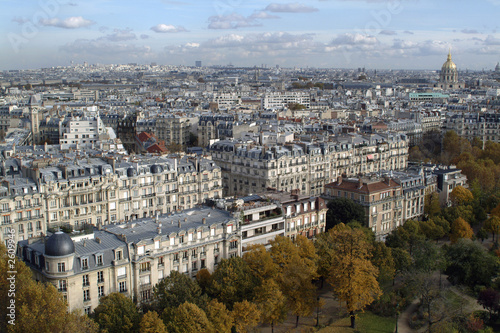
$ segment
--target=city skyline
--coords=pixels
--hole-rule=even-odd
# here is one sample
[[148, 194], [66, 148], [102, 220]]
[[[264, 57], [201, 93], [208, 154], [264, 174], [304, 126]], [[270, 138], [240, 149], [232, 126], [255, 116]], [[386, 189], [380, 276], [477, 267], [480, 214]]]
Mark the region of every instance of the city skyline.
[[459, 70], [491, 70], [500, 59], [500, 32], [495, 19], [500, 7], [500, 0], [482, 0], [472, 3], [465, 1], [422, 1], [342, 0], [299, 2], [289, 1], [259, 1], [245, 2], [240, 0], [192, 1], [161, 1], [153, 0], [139, 3], [131, 1], [88, 1], [80, 3], [58, 0], [45, 0], [27, 3], [2, 0], [1, 28], [4, 33], [0, 46], [3, 51], [0, 56], [1, 70], [64, 66], [74, 63], [157, 63], [161, 65], [184, 65], [193, 66], [196, 60], [201, 60], [204, 66], [219, 65], [251, 66], [264, 64], [271, 66], [294, 67], [392, 69], [440, 69], [450, 48]]

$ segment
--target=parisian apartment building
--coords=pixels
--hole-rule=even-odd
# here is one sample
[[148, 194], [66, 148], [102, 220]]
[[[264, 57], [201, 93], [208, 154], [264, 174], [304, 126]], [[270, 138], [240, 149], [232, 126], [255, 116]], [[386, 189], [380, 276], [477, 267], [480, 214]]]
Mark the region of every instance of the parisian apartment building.
[[244, 195], [261, 192], [269, 189], [279, 191], [290, 192], [297, 189], [304, 195], [318, 196], [323, 193], [324, 185], [334, 181], [343, 174], [347, 177], [387, 170], [402, 170], [407, 167], [408, 157], [408, 138], [403, 134], [372, 134], [366, 135], [352, 134], [331, 142], [313, 142], [295, 141], [282, 144], [260, 145], [234, 140], [222, 140], [214, 143], [208, 147], [207, 151], [221, 168], [222, 174], [223, 193], [225, 196]]
[[239, 215], [223, 210], [206, 207], [197, 207], [178, 212], [139, 219], [125, 223], [99, 226], [90, 232], [72, 237], [60, 230], [47, 237], [38, 237], [18, 242], [17, 254], [31, 269], [36, 280], [53, 284], [67, 301], [69, 310], [82, 309], [89, 315], [99, 304], [99, 298], [114, 292], [119, 292], [134, 299], [138, 304], [150, 302], [154, 286], [174, 270], [194, 278], [199, 270], [205, 268], [213, 272], [221, 260], [241, 255], [241, 238]]
[[103, 156], [101, 152], [80, 152], [64, 153], [39, 147], [26, 146], [18, 148], [14, 157], [3, 160], [0, 166], [0, 172], [3, 177], [0, 189], [0, 214], [1, 228], [0, 237], [2, 241], [10, 228], [15, 228], [18, 241], [41, 235], [48, 230], [64, 226], [74, 229], [81, 229], [88, 225], [102, 225], [133, 220], [192, 208], [210, 199], [222, 197], [221, 169], [211, 159], [197, 156], [168, 157], [134, 155], [126, 156], [115, 154], [111, 156]]

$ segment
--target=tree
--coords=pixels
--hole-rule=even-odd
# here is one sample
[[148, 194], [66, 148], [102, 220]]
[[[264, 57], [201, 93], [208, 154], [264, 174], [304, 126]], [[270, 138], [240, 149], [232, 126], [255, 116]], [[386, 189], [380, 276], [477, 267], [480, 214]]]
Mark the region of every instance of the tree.
[[170, 307], [165, 309], [162, 317], [167, 327], [169, 333], [181, 333], [204, 332], [213, 332], [213, 327], [211, 323], [208, 319], [205, 312], [195, 304], [186, 302], [175, 308]]
[[258, 325], [261, 314], [259, 310], [255, 304], [244, 300], [245, 301], [235, 303], [233, 308], [232, 315], [234, 319], [234, 323], [235, 329], [237, 333], [245, 333], [256, 327]]
[[96, 322], [98, 323], [101, 330], [105, 330], [109, 333], [119, 333], [136, 332], [139, 327], [140, 315], [133, 301], [124, 295], [119, 293], [112, 293], [101, 298], [99, 306], [94, 311], [94, 317]]
[[334, 264], [331, 269], [330, 273], [329, 282], [333, 289], [333, 293], [341, 303], [344, 302], [345, 306], [351, 317], [351, 327], [355, 329], [355, 317], [354, 312], [363, 309], [381, 295], [381, 291], [377, 281], [378, 269], [370, 262], [371, 252], [371, 247], [364, 233], [358, 229], [353, 230], [347, 227], [330, 229], [334, 243], [331, 254]]
[[197, 282], [184, 274], [174, 270], [170, 274], [170, 275], [159, 282], [153, 289], [153, 301], [156, 309], [161, 312], [166, 308], [171, 307], [177, 307], [186, 302], [188, 302], [200, 305], [201, 289]]
[[202, 293], [206, 293], [207, 288], [210, 286], [211, 282], [211, 273], [205, 268], [203, 268], [198, 271], [196, 275], [196, 280], [202, 291]]
[[493, 277], [496, 275], [499, 267], [498, 258], [488, 253], [483, 246], [469, 239], [460, 239], [455, 243], [444, 247], [446, 260], [448, 265], [445, 271], [450, 281], [454, 284], [463, 284], [467, 286], [473, 287], [477, 285], [482, 285], [489, 286]]
[[487, 288], [480, 291], [477, 302], [485, 309], [489, 312], [490, 321], [492, 318], [493, 313], [498, 313], [500, 310], [500, 293], [497, 291], [491, 288]]
[[451, 226], [451, 230], [450, 239], [452, 243], [455, 243], [458, 239], [462, 238], [466, 238], [471, 239], [474, 234], [474, 233], [469, 223], [468, 223], [463, 219], [460, 217], [453, 222]]
[[254, 303], [257, 305], [261, 312], [261, 321], [271, 325], [272, 332], [274, 332], [274, 324], [283, 322], [287, 316], [286, 298], [281, 291], [278, 284], [272, 279], [268, 279], [263, 282], [261, 286], [256, 289], [255, 294]]
[[212, 299], [207, 306], [206, 314], [208, 319], [211, 323], [214, 329], [214, 332], [229, 333], [233, 325], [233, 320], [232, 313], [228, 310], [224, 304], [219, 302], [215, 299]]
[[414, 247], [416, 244], [424, 239], [424, 235], [420, 232], [420, 222], [412, 220], [407, 220], [404, 225], [398, 227], [394, 230], [387, 236], [385, 241], [386, 245], [392, 248], [398, 248], [396, 247], [407, 249], [411, 256]]
[[212, 280], [210, 286], [206, 289], [210, 296], [217, 298], [221, 302], [225, 304], [227, 308], [232, 309], [235, 302], [240, 302], [248, 298], [251, 299], [254, 290], [256, 286], [256, 282], [252, 275], [252, 272], [246, 262], [240, 256], [228, 259], [222, 259], [212, 276]]
[[247, 264], [252, 273], [259, 285], [265, 280], [269, 279], [273, 279], [277, 276], [278, 272], [278, 267], [271, 256], [271, 254], [261, 243], [256, 245], [251, 245], [243, 255], [243, 259]]
[[450, 199], [453, 205], [455, 206], [462, 205], [466, 205], [470, 203], [474, 200], [474, 198], [472, 194], [469, 190], [462, 186], [456, 186], [452, 191], [450, 194]]
[[365, 225], [365, 211], [363, 207], [352, 200], [347, 198], [336, 198], [328, 202], [327, 206], [328, 210], [326, 216], [326, 230], [328, 230], [340, 223], [346, 224], [351, 221], [355, 220]]
[[494, 243], [495, 241], [495, 235], [497, 235], [496, 243], [497, 241], [498, 243], [498, 235], [500, 232], [500, 217], [496, 216], [497, 215], [492, 215], [490, 218], [485, 221], [484, 228], [488, 231], [492, 233], [493, 241]]
[[[407, 250], [406, 250], [402, 248], [391, 248], [391, 252], [394, 262], [395, 272], [395, 276], [406, 272], [411, 268], [412, 263], [412, 259]], [[393, 286], [395, 281], [393, 279]]]
[[181, 144], [173, 142], [170, 142], [166, 147], [171, 153], [182, 152], [183, 150], [183, 146]]
[[419, 221], [419, 230], [424, 234], [427, 239], [436, 240], [436, 241], [444, 237], [449, 234], [450, 230], [450, 225], [448, 221], [444, 218], [440, 216], [436, 216], [426, 221]]
[[391, 248], [387, 247], [384, 242], [375, 242], [373, 247], [371, 261], [375, 267], [377, 267], [379, 271], [378, 280], [380, 283], [393, 280], [395, 276], [395, 263], [392, 254]]
[[[0, 320], [0, 332], [21, 333], [54, 332], [54, 333], [73, 332], [81, 333], [88, 332], [97, 333], [98, 325], [85, 315], [81, 315], [79, 311], [68, 313], [66, 303], [53, 285], [39, 282], [33, 280], [31, 271], [20, 258], [9, 257], [9, 255], [15, 256], [15, 251], [8, 252], [4, 245], [0, 242], [0, 313], [2, 320]], [[16, 271], [15, 278], [15, 296], [10, 292], [12, 274], [8, 271]], [[11, 300], [15, 300], [15, 317], [10, 316]], [[15, 258], [15, 268], [10, 267], [12, 258]], [[12, 320], [15, 325], [8, 324]]]
[[294, 243], [289, 238], [280, 236], [276, 237], [271, 243], [271, 255], [274, 261], [280, 268], [277, 280], [281, 290], [286, 297], [288, 306], [291, 311], [296, 317], [296, 326], [298, 326], [300, 316], [307, 316], [311, 314], [316, 306], [316, 288], [311, 281], [317, 277], [316, 256], [312, 242], [300, 234]]
[[425, 213], [427, 217], [431, 218], [439, 214], [441, 211], [440, 203], [439, 198], [439, 194], [435, 192], [432, 193], [427, 195], [426, 195], [424, 199], [424, 213]]
[[168, 332], [164, 323], [160, 317], [159, 316], [157, 312], [153, 311], [149, 311], [141, 318], [139, 333], [168, 333]]

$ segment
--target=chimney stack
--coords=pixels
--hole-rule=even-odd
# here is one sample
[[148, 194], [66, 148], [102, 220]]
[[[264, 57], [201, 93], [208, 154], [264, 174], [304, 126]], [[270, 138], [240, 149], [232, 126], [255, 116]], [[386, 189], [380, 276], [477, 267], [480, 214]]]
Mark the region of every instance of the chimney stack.
[[202, 218], [202, 224], [206, 224], [206, 218]]
[[342, 177], [343, 176], [339, 176], [337, 180], [338, 185], [341, 185], [343, 180]]
[[178, 228], [181, 228], [181, 220], [178, 220]]

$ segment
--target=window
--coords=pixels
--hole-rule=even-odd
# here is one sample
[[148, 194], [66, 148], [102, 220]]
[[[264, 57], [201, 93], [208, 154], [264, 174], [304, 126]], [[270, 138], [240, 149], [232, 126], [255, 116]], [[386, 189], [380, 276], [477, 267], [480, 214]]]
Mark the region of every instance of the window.
[[66, 292], [67, 290], [67, 284], [66, 280], [59, 280], [58, 283], [58, 290], [61, 292]]
[[159, 267], [163, 267], [164, 265], [164, 257], [159, 257], [158, 260], [158, 265]]
[[150, 263], [151, 262], [145, 262], [140, 264], [140, 272], [150, 271], [151, 268]]
[[189, 258], [188, 257], [188, 251], [184, 251], [183, 254], [182, 258], [185, 259]]
[[122, 251], [116, 251], [116, 260], [122, 260]]
[[65, 272], [65, 264], [64, 262], [62, 263], [58, 263], [58, 272]]
[[206, 268], [206, 263], [205, 259], [201, 259], [201, 263], [200, 268], [202, 269]]
[[83, 295], [84, 301], [90, 301], [90, 292], [88, 289], [83, 291]]
[[231, 233], [232, 231], [232, 225], [228, 225], [227, 228], [227, 233]]
[[103, 271], [98, 271], [97, 274], [97, 282], [100, 283], [104, 282], [104, 280]]
[[184, 243], [184, 235], [182, 235], [178, 238], [180, 239], [179, 242], [180, 243], [182, 243], [180, 244]]
[[175, 245], [175, 238], [173, 237], [171, 238], [170, 239], [170, 243], [171, 247], [173, 245]]
[[192, 271], [196, 271], [197, 269], [197, 262], [195, 261], [193, 262], [192, 263]]
[[137, 254], [140, 255], [144, 254], [145, 246], [139, 246], [137, 249]]
[[103, 264], [103, 256], [104, 255], [100, 254], [98, 256], [97, 254], [96, 261], [96, 265], [98, 266], [102, 266]]
[[83, 286], [89, 286], [89, 275], [87, 274], [82, 276], [83, 280], [82, 282]]
[[156, 240], [154, 244], [155, 244], [155, 249], [159, 249], [160, 247], [160, 241], [158, 240]]
[[91, 307], [85, 307], [84, 310], [86, 315], [90, 316], [91, 314]]
[[104, 291], [104, 286], [98, 286], [98, 297], [102, 297], [105, 296]]
[[232, 249], [236, 249], [238, 247], [238, 243], [235, 239], [235, 241], [231, 241], [230, 244], [229, 248]]
[[81, 269], [83, 270], [87, 270], [89, 268], [88, 263], [88, 258], [82, 258], [81, 261]]
[[119, 282], [119, 292], [126, 292], [127, 290], [126, 285], [126, 281], [121, 281], [123, 282]]
[[188, 241], [193, 241], [193, 233], [189, 233], [188, 236]]
[[158, 273], [158, 280], [159, 280], [163, 279], [164, 275], [164, 271], [163, 270], [159, 270]]

